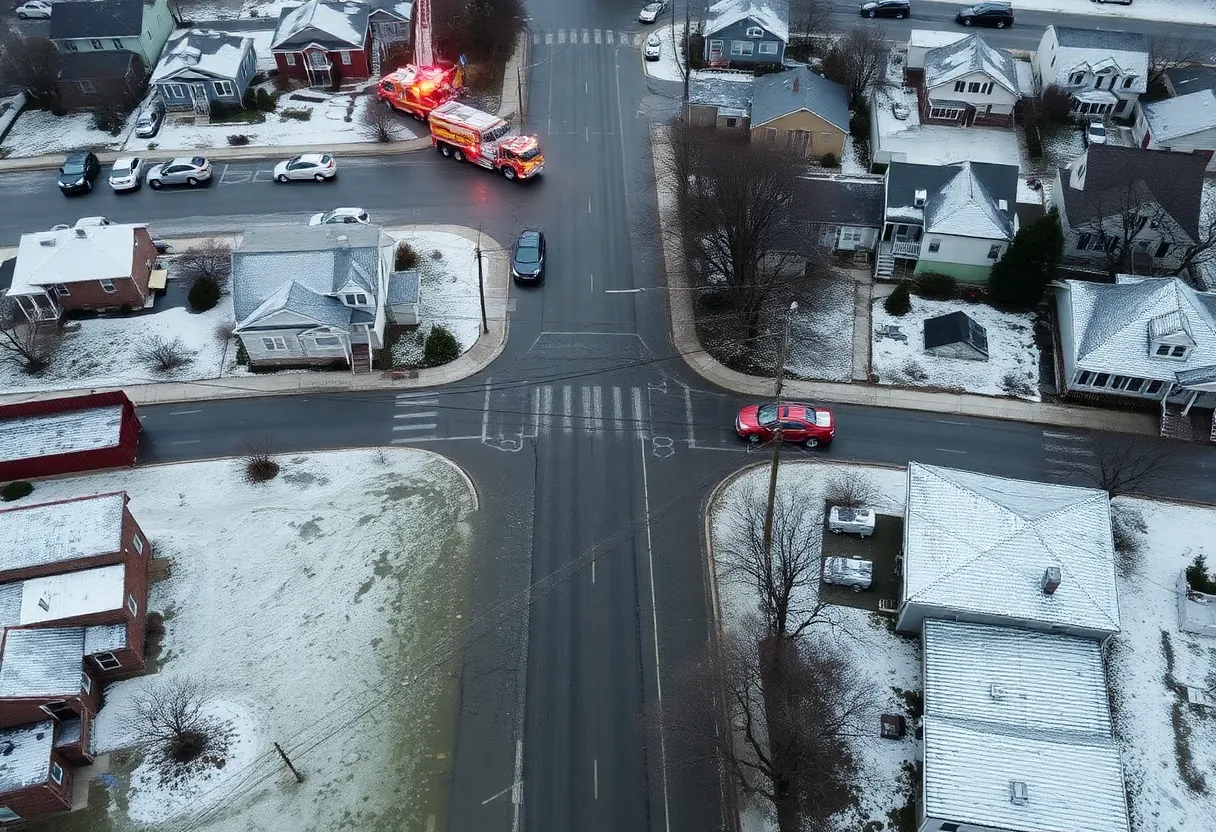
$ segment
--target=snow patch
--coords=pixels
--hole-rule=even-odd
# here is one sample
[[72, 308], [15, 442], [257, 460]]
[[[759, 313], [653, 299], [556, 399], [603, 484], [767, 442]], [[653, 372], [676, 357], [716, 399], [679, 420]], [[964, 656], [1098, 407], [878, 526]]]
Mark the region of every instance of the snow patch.
[[[409, 244], [419, 257], [417, 268], [420, 273], [420, 327], [394, 345], [393, 354], [394, 366], [420, 366], [426, 337], [434, 325], [443, 325], [456, 336], [462, 354], [476, 342], [481, 333], [481, 312], [476, 255], [477, 243], [456, 233], [419, 229], [399, 238]], [[435, 260], [434, 253], [441, 257]]]

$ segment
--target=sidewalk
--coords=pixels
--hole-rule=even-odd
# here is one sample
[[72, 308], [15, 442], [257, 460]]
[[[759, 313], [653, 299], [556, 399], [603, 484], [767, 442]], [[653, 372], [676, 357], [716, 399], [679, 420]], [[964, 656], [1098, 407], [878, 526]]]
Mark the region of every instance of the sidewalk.
[[[819, 401], [1018, 421], [1054, 426], [1153, 435], [1159, 432], [1157, 421], [1149, 414], [1111, 411], [966, 394], [959, 394], [867, 384], [785, 380], [784, 390], [793, 397]], [[693, 370], [708, 381], [729, 390], [758, 397], [771, 397], [774, 393], [774, 380], [736, 372], [724, 366], [702, 349], [696, 334], [694, 316], [681, 241], [671, 226], [671, 218], [678, 209], [675, 192], [669, 181], [671, 150], [666, 126], [651, 126], [651, 139], [666, 277], [672, 339], [677, 351]]]

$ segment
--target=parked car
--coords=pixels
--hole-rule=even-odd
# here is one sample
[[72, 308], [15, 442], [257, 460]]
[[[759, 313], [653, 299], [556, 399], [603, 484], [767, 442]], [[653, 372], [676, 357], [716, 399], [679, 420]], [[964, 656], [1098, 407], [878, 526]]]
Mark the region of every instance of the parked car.
[[871, 0], [862, 4], [860, 8], [860, 15], [869, 18], [887, 17], [901, 19], [910, 16], [911, 10], [910, 0]]
[[17, 6], [15, 10], [17, 17], [23, 20], [30, 19], [49, 19], [52, 15], [52, 5], [44, 0], [29, 0]]
[[325, 212], [314, 214], [309, 221], [310, 227], [324, 224], [368, 224], [370, 220], [368, 213], [363, 208], [353, 207], [340, 207]]
[[657, 0], [657, 2], [652, 2], [643, 7], [639, 13], [638, 20], [643, 23], [655, 23], [659, 15], [670, 7], [668, 0]]
[[646, 40], [644, 46], [644, 58], [649, 61], [658, 61], [661, 57], [662, 47], [660, 35], [656, 32], [649, 35]]
[[335, 158], [328, 154], [302, 154], [277, 164], [273, 171], [276, 182], [284, 183], [293, 180], [313, 179], [319, 182], [331, 179], [336, 176], [337, 171]]
[[66, 195], [91, 192], [93, 180], [99, 175], [100, 166], [97, 156], [90, 151], [69, 154], [60, 169], [58, 180], [58, 187]]
[[212, 175], [212, 164], [203, 157], [178, 157], [167, 162], [153, 166], [147, 171], [146, 178], [149, 185], [154, 189], [159, 189], [165, 185], [186, 184], [194, 188], [209, 180]]
[[546, 244], [543, 231], [532, 229], [521, 232], [513, 248], [511, 264], [512, 276], [516, 283], [527, 282], [541, 283], [544, 278]]
[[76, 228], [82, 228], [108, 226], [112, 224], [105, 216], [95, 216], [93, 217], [85, 217], [78, 219], [74, 226]]
[[1104, 3], [1111, 3], [1128, 6], [1132, 5], [1133, 0], [1093, 0], [1093, 2]]
[[956, 21], [966, 26], [980, 25], [993, 27], [1001, 29], [1014, 24], [1014, 14], [1009, 2], [981, 2], [961, 10], [956, 16]]
[[1092, 121], [1087, 125], [1084, 136], [1086, 145], [1090, 145], [1105, 144], [1107, 140], [1107, 130], [1104, 124], [1099, 121]]
[[741, 409], [737, 416], [735, 428], [739, 437], [753, 443], [772, 440], [780, 430], [781, 439], [787, 442], [802, 443], [811, 448], [828, 446], [834, 440], [834, 417], [828, 409], [807, 404], [790, 402], [782, 404], [779, 409], [776, 404], [750, 405]]
[[140, 138], [152, 138], [157, 134], [165, 116], [165, 108], [163, 102], [157, 99], [142, 110], [137, 119], [135, 129], [135, 135]]
[[825, 583], [847, 587], [856, 593], [869, 588], [872, 584], [873, 568], [873, 562], [856, 558], [834, 557], [826, 557], [824, 561], [824, 570], [823, 579]]
[[141, 157], [121, 157], [114, 162], [111, 168], [109, 179], [109, 183], [112, 189], [116, 191], [133, 190], [141, 187], [144, 163]]
[[829, 531], [835, 534], [857, 534], [860, 538], [864, 539], [874, 534], [876, 520], [874, 510], [866, 508], [853, 508], [834, 506], [830, 508], [828, 524]]

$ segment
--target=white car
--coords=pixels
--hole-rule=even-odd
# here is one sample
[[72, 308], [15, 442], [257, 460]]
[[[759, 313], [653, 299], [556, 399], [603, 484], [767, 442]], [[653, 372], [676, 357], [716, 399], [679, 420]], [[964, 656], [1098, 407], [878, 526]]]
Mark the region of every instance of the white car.
[[164, 185], [186, 184], [191, 187], [196, 187], [211, 179], [213, 172], [213, 165], [203, 157], [178, 157], [164, 163], [152, 166], [146, 173], [147, 182], [154, 190], [158, 190]]
[[643, 52], [645, 59], [649, 61], [656, 61], [660, 59], [662, 51], [661, 39], [658, 33], [656, 32], [650, 34], [645, 42]]
[[143, 166], [143, 159], [139, 157], [123, 157], [115, 160], [111, 168], [109, 179], [109, 183], [112, 189], [116, 191], [131, 190], [139, 188], [142, 182]]
[[339, 207], [326, 212], [314, 214], [309, 221], [310, 227], [324, 224], [368, 224], [370, 220], [367, 212], [363, 209], [356, 207]]
[[303, 154], [279, 163], [274, 169], [274, 177], [277, 182], [283, 183], [293, 180], [313, 179], [319, 182], [334, 178], [337, 172], [335, 159], [330, 154]]
[[639, 13], [638, 20], [643, 23], [654, 23], [662, 12], [667, 10], [669, 6], [668, 0], [657, 0], [643, 7]]
[[79, 229], [80, 228], [107, 226], [112, 224], [106, 217], [100, 216], [86, 217], [78, 219], [74, 227]]
[[52, 5], [44, 0], [28, 0], [28, 1], [16, 7], [15, 12], [18, 18], [23, 20], [28, 19], [49, 19], [52, 15]]
[[1098, 121], [1093, 121], [1088, 124], [1085, 135], [1085, 140], [1087, 145], [1094, 145], [1105, 144], [1107, 139], [1107, 131], [1105, 125]]
[[824, 570], [823, 579], [825, 583], [847, 587], [854, 592], [859, 592], [871, 587], [873, 576], [873, 562], [856, 558], [834, 557], [824, 558]]

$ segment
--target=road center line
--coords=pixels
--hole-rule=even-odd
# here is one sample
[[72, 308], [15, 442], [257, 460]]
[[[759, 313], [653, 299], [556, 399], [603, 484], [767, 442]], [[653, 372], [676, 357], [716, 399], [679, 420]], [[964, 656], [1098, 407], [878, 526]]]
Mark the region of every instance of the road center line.
[[616, 294], [637, 293], [643, 290], [640, 288], [634, 288], [630, 289], [613, 289], [605, 290], [605, 294]]
[[194, 439], [196, 440], [181, 440], [172, 442], [173, 445], [182, 445], [197, 444], [201, 442], [201, 440]]
[[514, 805], [512, 827], [513, 832], [518, 832], [520, 825], [520, 808], [522, 801], [522, 764], [523, 756], [522, 739], [517, 739], [516, 743], [515, 766], [515, 782], [512, 788], [512, 801]]
[[593, 777], [594, 795], [594, 799], [598, 801], [598, 759], [593, 757]]
[[203, 411], [196, 409], [194, 410], [171, 411], [169, 415], [177, 416], [182, 415], [195, 414]]
[[968, 424], [967, 422], [956, 420], [940, 419], [936, 420], [939, 423], [957, 425], [964, 425]]
[[968, 453], [968, 452], [962, 450], [941, 448], [937, 448], [934, 450], [941, 452], [957, 454], [964, 455]]
[[590, 196], [588, 199], [588, 213], [591, 214], [592, 212], [592, 202]]

